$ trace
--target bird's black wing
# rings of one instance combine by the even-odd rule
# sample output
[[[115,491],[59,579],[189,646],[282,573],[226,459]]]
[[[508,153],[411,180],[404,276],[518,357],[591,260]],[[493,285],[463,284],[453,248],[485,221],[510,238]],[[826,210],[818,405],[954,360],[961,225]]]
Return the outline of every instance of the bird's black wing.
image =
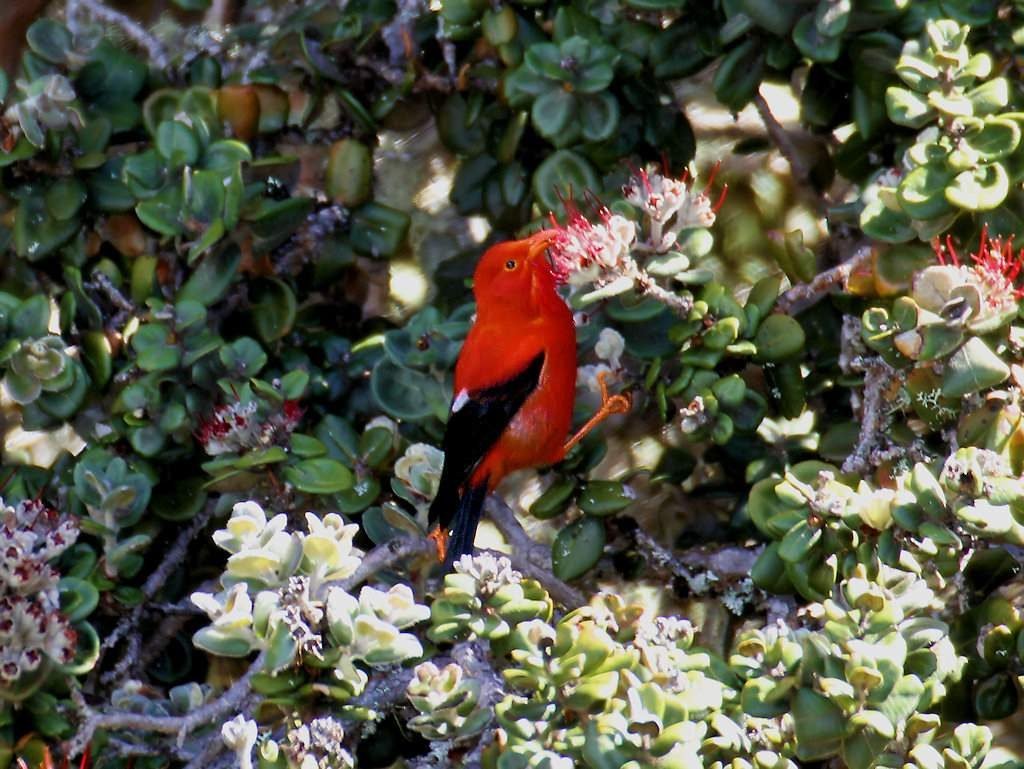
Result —
[[[466,485],[476,467],[495,443],[538,384],[546,355],[541,350],[521,372],[502,382],[479,390],[456,394],[449,417],[442,446],[445,456],[438,492],[429,510],[429,522],[450,531],[463,495],[480,499],[477,507],[482,506],[484,495],[477,490],[468,495]],[[479,510],[467,512],[479,519]]]

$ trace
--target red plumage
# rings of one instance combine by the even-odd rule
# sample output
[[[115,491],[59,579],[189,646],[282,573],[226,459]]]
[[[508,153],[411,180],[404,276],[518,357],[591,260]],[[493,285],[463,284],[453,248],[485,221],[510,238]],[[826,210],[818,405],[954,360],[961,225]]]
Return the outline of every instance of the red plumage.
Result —
[[[473,276],[477,315],[456,363],[453,401],[444,439],[445,461],[439,490],[430,510],[430,522],[437,525],[430,534],[437,544],[439,557],[449,565],[461,555],[471,551],[485,496],[511,471],[557,463],[575,442],[607,414],[624,411],[629,401],[619,395],[605,401],[600,412],[567,444],[565,438],[571,426],[577,370],[575,329],[572,314],[558,293],[557,281],[545,252],[553,234],[548,230],[526,239],[498,244],[484,253]]]

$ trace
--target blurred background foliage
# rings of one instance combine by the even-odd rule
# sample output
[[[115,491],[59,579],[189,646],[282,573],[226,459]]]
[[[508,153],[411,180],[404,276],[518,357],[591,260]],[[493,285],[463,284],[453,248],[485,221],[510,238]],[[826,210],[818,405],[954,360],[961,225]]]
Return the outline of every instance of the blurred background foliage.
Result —
[[[259,722],[259,766],[445,766],[454,761],[497,767],[854,766],[1018,766],[1024,647],[1020,568],[1024,558],[1021,265],[1012,237],[1022,230],[1022,7],[1009,0],[571,0],[414,0],[21,2],[0,9],[0,451],[0,692],[0,765],[52,766],[92,745],[91,765],[153,767],[250,761]],[[420,543],[438,476],[454,361],[474,313],[468,279],[485,246],[551,224],[596,239],[611,216],[636,226],[621,260],[570,281],[581,361],[578,420],[593,411],[600,371],[634,394],[634,408],[586,440],[556,467],[514,476],[500,490],[522,526],[484,524],[477,544],[511,554],[511,563],[486,555],[441,580]],[[176,719],[197,708],[208,720],[178,724],[183,737],[172,745],[148,719]],[[654,191],[672,189],[680,206],[666,215]],[[374,560],[401,542],[403,559]],[[396,679],[400,696],[372,700]]]

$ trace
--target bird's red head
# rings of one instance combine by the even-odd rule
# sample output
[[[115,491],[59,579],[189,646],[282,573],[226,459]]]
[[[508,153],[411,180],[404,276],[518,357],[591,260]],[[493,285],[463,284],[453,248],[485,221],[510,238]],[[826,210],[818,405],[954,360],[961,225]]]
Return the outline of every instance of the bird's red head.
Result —
[[[474,293],[479,301],[485,298],[491,302],[528,304],[540,294],[548,295],[555,291],[556,281],[546,254],[548,246],[555,234],[554,230],[545,230],[524,239],[499,243],[487,250],[481,258],[474,275]]]

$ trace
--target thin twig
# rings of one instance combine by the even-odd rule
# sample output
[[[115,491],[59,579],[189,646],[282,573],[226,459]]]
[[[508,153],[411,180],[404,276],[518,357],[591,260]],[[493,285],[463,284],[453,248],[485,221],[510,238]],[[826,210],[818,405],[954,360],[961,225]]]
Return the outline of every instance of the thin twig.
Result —
[[[481,766],[483,753],[495,738],[495,731],[492,727],[494,720],[494,706],[505,698],[506,692],[504,679],[495,667],[492,651],[489,642],[484,640],[476,640],[456,644],[451,651],[451,657],[463,670],[469,678],[474,679],[480,684],[477,707],[491,713],[490,720],[483,729],[472,749],[468,751],[463,760],[463,768],[474,769]]]
[[[433,547],[429,540],[411,537],[399,537],[379,545],[367,553],[354,573],[350,577],[328,584],[334,584],[349,592],[376,574],[414,556],[425,554],[431,552]]]
[[[414,676],[414,669],[397,666],[387,671],[385,675],[373,679],[362,693],[347,702],[346,706],[355,709],[365,709],[382,714],[404,699],[407,688]]]
[[[749,577],[753,566],[763,549],[763,544],[753,547],[727,546],[716,549],[701,547],[676,552],[664,547],[654,537],[638,527],[633,534],[638,548],[652,567],[684,579],[694,593],[709,592],[708,574],[717,582],[727,583]]]
[[[793,140],[789,133],[776,119],[762,94],[759,92],[754,95],[754,103],[770,137],[790,166],[793,176],[802,184],[806,184],[810,178],[810,172]],[[815,193],[816,199],[821,197]]]
[[[104,713],[93,710],[76,689],[73,698],[84,717],[76,734],[67,744],[66,755],[73,758],[81,754],[92,739],[97,730],[115,731],[128,730],[175,735],[178,748],[182,745],[186,736],[203,727],[217,725],[221,719],[233,710],[250,694],[251,678],[263,668],[267,653],[263,650],[252,663],[246,672],[218,697],[184,716],[155,716],[119,711]]]
[[[115,307],[127,313],[134,313],[136,309],[135,305],[121,293],[106,274],[100,271],[96,271],[92,277],[92,281],[87,286],[101,290]]]
[[[205,528],[214,512],[214,505],[210,502],[194,518],[186,529],[181,532],[173,544],[167,551],[162,561],[149,576],[141,589],[143,600],[136,605],[130,614],[123,618],[109,635],[105,638],[101,647],[101,654],[115,647],[120,640],[136,628],[150,600],[159,592],[176,568],[180,567],[194,538]],[[134,643],[122,657],[114,668],[100,679],[104,683],[117,680],[131,667],[138,653],[140,644]]]
[[[635,281],[638,293],[651,298],[666,306],[681,317],[686,317],[693,308],[693,299],[689,294],[679,295],[662,287],[646,272],[642,271]]]
[[[490,498],[489,510],[491,519],[510,545],[511,553],[507,555],[496,551],[494,555],[508,557],[515,568],[529,578],[534,579],[543,585],[557,602],[568,608],[576,608],[586,604],[587,600],[584,594],[555,576],[552,571],[550,548],[536,542],[528,535],[507,503],[495,495]]]
[[[354,65],[371,71],[382,80],[392,85],[402,86],[408,81],[409,73],[407,69],[389,64],[384,60],[364,55],[354,57]],[[456,89],[453,80],[447,76],[435,73],[422,68],[416,75],[411,87],[412,92],[427,92],[450,93]],[[493,90],[492,86],[486,90]]]
[[[779,311],[792,315],[799,313],[816,303],[835,288],[844,284],[852,274],[870,261],[873,251],[871,246],[866,244],[858,247],[850,257],[836,266],[819,274],[809,283],[793,286],[780,297],[776,305]]]
[[[147,53],[153,65],[159,69],[165,69],[170,61],[164,45],[141,25],[129,16],[109,7],[99,0],[67,0],[66,16],[70,28],[74,31],[78,28],[77,20],[82,11],[89,13],[97,20],[120,29],[123,34]]]
[[[872,468],[871,455],[884,435],[885,415],[885,392],[896,372],[880,358],[866,365],[863,398],[860,415],[860,429],[858,439],[854,450],[845,460],[842,467],[842,472],[863,474]]]

